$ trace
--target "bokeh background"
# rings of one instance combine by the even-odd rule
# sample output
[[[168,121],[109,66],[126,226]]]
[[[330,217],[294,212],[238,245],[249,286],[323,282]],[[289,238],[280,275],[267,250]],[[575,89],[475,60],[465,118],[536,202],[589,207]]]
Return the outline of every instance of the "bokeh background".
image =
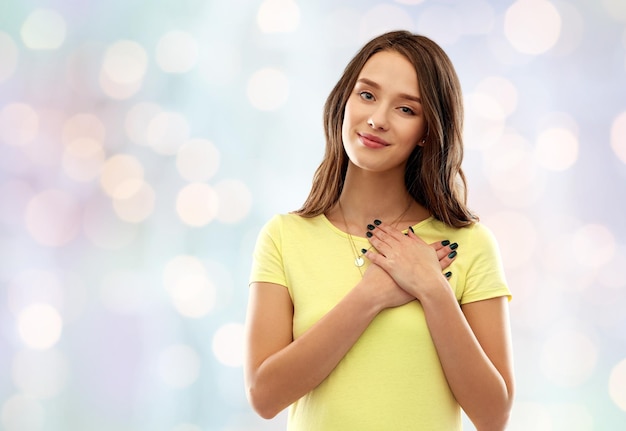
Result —
[[[386,30],[403,28],[424,34],[439,42],[452,58],[462,82],[466,105],[466,171],[469,181],[471,206],[498,237],[514,299],[511,308],[518,389],[510,430],[626,430],[626,283],[622,271],[626,266],[626,2],[622,0],[448,0],[315,0],[207,0],[155,1],[3,0],[0,4],[0,428],[9,431],[113,430],[120,431],[281,430],[286,422],[284,413],[269,422],[256,417],[246,402],[242,376],[242,339],[252,247],[259,229],[272,215],[300,207],[323,151],[322,104],[348,61],[368,39]]]

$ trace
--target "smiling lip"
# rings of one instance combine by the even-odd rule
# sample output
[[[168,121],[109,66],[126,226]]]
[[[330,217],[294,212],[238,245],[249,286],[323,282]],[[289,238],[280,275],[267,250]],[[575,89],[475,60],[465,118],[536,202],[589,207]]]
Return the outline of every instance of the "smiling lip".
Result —
[[[360,140],[362,144],[369,148],[373,148],[375,149],[380,148],[384,148],[390,144],[384,140],[374,135],[363,133],[358,134]]]

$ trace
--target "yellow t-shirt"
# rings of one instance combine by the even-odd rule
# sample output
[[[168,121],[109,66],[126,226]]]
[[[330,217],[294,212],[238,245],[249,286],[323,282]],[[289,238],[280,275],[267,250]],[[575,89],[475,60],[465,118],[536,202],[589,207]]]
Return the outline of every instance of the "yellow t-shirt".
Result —
[[[326,379],[317,387],[290,406],[288,431],[358,431],[405,430],[452,431],[461,429],[460,408],[449,388],[428,329],[421,306],[417,300],[403,306],[385,310],[375,318],[356,343]],[[359,268],[354,265],[355,256],[347,234],[338,229],[323,215],[307,218],[292,214],[274,216],[261,230],[255,249],[250,281],[275,283],[287,287],[294,305],[293,334],[295,340],[338,303],[361,278]],[[461,229],[452,228],[431,217],[414,226],[415,233],[428,243],[446,239],[459,244],[458,255],[448,270],[453,272],[449,282],[460,304],[501,296],[511,296],[506,283],[496,243],[491,233],[480,223]],[[352,236],[358,250],[371,247],[366,237]]]

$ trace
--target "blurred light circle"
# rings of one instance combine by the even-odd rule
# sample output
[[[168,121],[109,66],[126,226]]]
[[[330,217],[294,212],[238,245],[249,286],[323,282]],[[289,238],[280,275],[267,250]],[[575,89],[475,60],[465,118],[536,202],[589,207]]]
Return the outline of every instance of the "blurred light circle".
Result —
[[[215,289],[211,282],[205,276],[199,275],[187,275],[179,279],[170,293],[174,307],[182,316],[193,318],[199,318],[205,316],[214,308],[216,300],[216,294]]]
[[[44,429],[44,410],[39,401],[21,394],[16,394],[7,399],[2,405],[1,416],[1,420],[5,431],[40,431]]]
[[[624,163],[626,163],[626,111],[619,114],[615,119],[612,124],[611,131],[611,146],[614,152],[619,159]]]
[[[598,224],[587,224],[578,229],[574,234],[572,241],[572,250],[575,257],[579,264],[585,267],[592,268],[599,268],[612,260],[616,252],[617,246],[615,237],[611,231],[605,226]]]
[[[190,127],[186,118],[181,114],[173,112],[160,112],[155,115],[150,122],[146,131],[147,142],[155,152],[165,155],[175,155],[183,144],[189,140],[190,132]]]
[[[144,175],[144,170],[142,165],[136,157],[125,154],[117,154],[107,159],[101,169],[100,182],[103,189],[110,197],[117,197],[120,193],[122,198],[138,191],[142,183]],[[124,183],[130,180],[141,180],[132,184],[136,186],[134,190],[131,190],[127,187],[119,187]]]
[[[58,48],[63,44],[66,34],[66,26],[64,18],[57,11],[46,9],[35,9],[26,19],[22,25],[21,30],[21,36],[25,46],[34,50],[54,50]]]
[[[176,211],[181,220],[188,225],[197,227],[204,226],[211,222],[218,215],[218,196],[212,187],[207,184],[201,183],[193,183],[184,187],[178,194],[176,204]]]
[[[69,369],[69,365],[67,359],[64,354],[54,348],[44,351],[22,350],[16,354],[13,360],[12,375],[15,385],[23,394],[33,398],[42,399],[48,399],[57,396],[66,386]]]
[[[541,358],[541,367],[545,376],[558,385],[564,387],[577,387],[586,381],[592,374],[597,362],[598,353],[596,345],[587,335],[580,331],[569,328],[553,331],[544,343]]]
[[[28,231],[37,242],[43,245],[54,247],[59,247],[64,245],[73,240],[79,232],[79,228],[81,217],[81,209],[79,204],[73,196],[66,192],[59,190],[46,190],[34,196],[29,202],[26,209],[25,222]]]
[[[201,277],[206,277],[207,273],[206,269],[202,262],[196,257],[188,255],[181,255],[173,258],[165,265],[163,276],[164,285],[167,291],[171,293],[175,290],[177,285],[183,278],[188,276]]]
[[[528,217],[521,212],[507,211],[501,211],[483,218],[485,225],[492,230],[497,240],[502,256],[504,266],[508,269],[520,268],[528,264],[532,257],[536,247],[537,239],[537,233],[535,227]]]
[[[102,66],[102,70],[110,81],[117,84],[132,84],[142,80],[147,70],[148,57],[144,48],[138,42],[127,40],[122,40],[116,42],[107,48],[104,55]]]
[[[7,290],[8,308],[16,317],[26,307],[35,303],[45,303],[53,306],[59,310],[63,305],[64,299],[62,284],[60,279],[57,273],[51,271],[36,269],[25,269],[19,272],[9,281]]]
[[[156,60],[158,65],[164,72],[171,73],[183,73],[187,72],[193,68],[197,62],[199,55],[198,43],[192,35],[187,32],[181,31],[170,31],[160,38],[156,48]]]
[[[487,149],[484,153],[484,165],[483,170],[491,185],[494,189],[504,191],[515,191],[522,190],[532,185],[536,173],[535,170],[534,160],[528,144],[521,136],[513,134],[507,134],[501,138],[499,145],[495,145]]]
[[[514,84],[506,78],[499,76],[488,76],[479,82],[475,90],[476,94],[481,95],[489,99],[482,99],[487,117],[499,120],[511,115],[516,110],[518,99],[518,91]],[[481,107],[481,99],[478,99],[478,107]],[[494,101],[498,106],[493,105]]]
[[[159,376],[164,383],[170,387],[179,389],[188,387],[198,379],[200,372],[200,357],[193,348],[183,344],[175,344],[168,347],[161,352],[158,357],[158,372]]]
[[[61,336],[63,323],[60,315],[56,309],[50,305],[42,303],[38,303],[27,306],[23,309],[18,316],[18,331],[21,338],[24,343],[31,348],[44,350],[50,348],[58,342]]]
[[[234,224],[244,219],[249,213],[252,206],[252,195],[245,183],[239,180],[222,180],[213,187],[218,196],[219,205],[216,218],[221,222]]]
[[[625,358],[612,368],[609,378],[608,387],[609,385],[609,394],[611,399],[621,410],[626,411],[626,358]]]
[[[563,171],[571,167],[576,161],[578,157],[578,139],[571,131],[561,128],[552,128],[542,132],[537,139],[535,149],[535,157],[540,165],[550,170],[559,171]]]
[[[504,30],[506,37],[513,47],[520,52],[525,54],[536,55],[544,53],[553,47],[558,41],[561,31],[561,18],[557,9],[550,1],[544,0],[517,0],[506,11],[504,23]]]
[[[361,41],[366,41],[372,38],[388,31],[396,30],[400,28],[412,29],[416,27],[411,15],[407,13],[405,9],[391,4],[380,3],[365,12],[360,21],[359,37]]]
[[[10,35],[4,32],[0,31],[0,57],[3,61],[0,61],[0,83],[7,80],[13,76],[17,66],[19,52],[17,47]]]
[[[134,105],[127,114],[125,120],[125,126],[126,134],[133,143],[145,146],[149,145],[147,134],[150,123],[156,115],[162,112],[161,106],[147,102],[141,102]]]
[[[218,361],[227,366],[232,367],[240,367],[243,363],[244,329],[243,325],[239,323],[226,323],[217,329],[213,337],[212,344],[213,352]]]
[[[282,33],[295,31],[298,27],[300,19],[300,11],[296,2],[292,0],[264,0],[260,6],[257,15],[257,23],[260,29],[264,33]]]
[[[88,182],[93,180],[98,177],[106,157],[104,150],[98,142],[90,138],[79,138],[72,141],[66,145],[62,158],[62,167],[65,174],[70,178],[76,181],[83,182]]]
[[[622,0],[602,0],[602,4],[611,17],[616,20],[626,22],[626,3]]]
[[[115,212],[119,218],[125,221],[133,223],[143,222],[152,214],[154,210],[156,194],[153,188],[149,184],[142,180],[134,179],[130,179],[120,184],[116,190],[116,195],[113,199],[113,207]],[[124,192],[120,193],[120,189],[128,188],[128,193]]]
[[[401,4],[410,5],[416,5],[424,2],[426,0],[396,0],[394,1]]]
[[[116,100],[123,100],[128,99],[136,94],[142,88],[142,81],[140,80],[130,83],[119,83],[112,80],[110,78],[103,70],[99,76],[99,82],[102,92],[109,97]]]
[[[119,219],[115,213],[109,200],[94,198],[85,205],[84,212],[83,228],[85,235],[90,242],[100,248],[108,250],[119,250],[131,244],[136,238],[138,234],[136,224],[127,223]]]
[[[264,68],[254,73],[248,82],[247,91],[248,98],[252,106],[262,111],[273,111],[285,104],[288,99],[289,93],[289,81],[286,75],[281,70],[270,68]]]
[[[183,179],[193,182],[200,182],[208,180],[218,171],[220,163],[220,153],[216,146],[210,141],[203,139],[192,139],[182,146],[179,150],[176,156],[176,166],[179,173]]]
[[[39,117],[36,111],[29,105],[22,103],[11,103],[4,106],[0,114],[0,139],[8,144],[18,146],[26,144],[33,141],[37,136],[39,132]]]
[[[104,123],[95,115],[87,113],[81,113],[72,116],[64,122],[62,136],[62,140],[67,146],[78,139],[88,139],[100,144],[101,146],[104,141],[106,132]]]

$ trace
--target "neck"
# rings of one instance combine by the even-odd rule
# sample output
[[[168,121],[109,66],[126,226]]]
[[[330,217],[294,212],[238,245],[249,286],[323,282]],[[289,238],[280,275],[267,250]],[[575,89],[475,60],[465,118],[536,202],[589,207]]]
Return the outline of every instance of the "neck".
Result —
[[[404,168],[393,172],[377,173],[368,172],[357,168],[350,163],[347,170],[343,188],[339,200],[341,208],[337,204],[327,213],[327,217],[346,231],[363,235],[364,227],[376,219],[392,224],[397,224],[400,229],[409,226],[400,226],[401,223],[415,223],[427,217],[429,213],[410,196],[404,182]]]

